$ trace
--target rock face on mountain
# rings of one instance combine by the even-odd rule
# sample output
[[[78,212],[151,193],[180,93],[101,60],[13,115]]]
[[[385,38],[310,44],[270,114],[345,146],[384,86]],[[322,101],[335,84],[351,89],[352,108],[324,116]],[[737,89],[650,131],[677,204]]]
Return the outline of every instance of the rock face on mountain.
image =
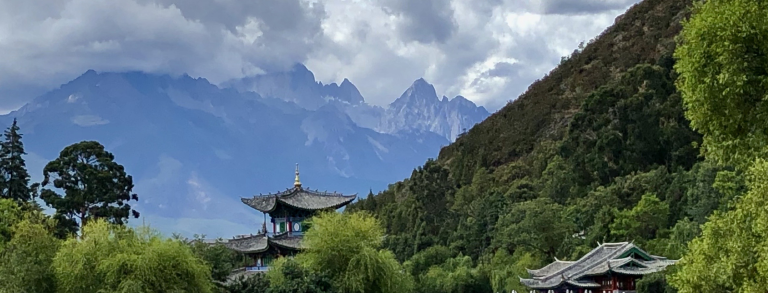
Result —
[[[195,233],[205,231],[212,237],[255,232],[262,219],[239,202],[239,198],[262,192],[270,192],[289,187],[293,179],[294,165],[300,163],[303,180],[308,187],[365,195],[369,189],[382,190],[388,183],[407,177],[416,165],[437,153],[440,147],[451,143],[444,128],[428,126],[445,122],[442,105],[460,104],[454,101],[439,101],[436,97],[404,96],[387,109],[368,105],[354,85],[346,79],[340,85],[315,82],[313,74],[300,65],[289,72],[258,76],[221,88],[201,78],[147,74],[139,72],[100,73],[90,70],[72,81],[35,99],[18,110],[0,117],[1,125],[9,125],[13,117],[18,119],[28,153],[28,166],[35,180],[39,180],[43,165],[58,156],[58,152],[66,146],[84,140],[96,140],[102,143],[133,176],[140,202],[136,207],[149,222],[162,230]],[[389,113],[411,122],[383,123]],[[358,121],[367,114],[376,124],[370,127]],[[459,114],[453,118],[463,121],[475,121]]]
[[[351,105],[358,105],[364,103],[364,99],[358,90],[349,80],[345,78],[340,85],[333,83],[325,85],[320,82],[315,81],[314,74],[301,64],[295,64],[290,71],[273,73],[253,76],[226,82],[222,86],[233,88],[241,92],[254,92],[266,98],[275,98],[294,103],[306,109],[313,110],[317,109],[331,101],[336,101]]]
[[[397,99],[386,107],[367,104],[358,90],[348,79],[344,79],[340,85],[333,83],[326,85],[316,81],[313,74],[301,64],[294,66],[290,71],[253,76],[225,83],[224,86],[233,88],[241,92],[256,93],[265,98],[274,98],[295,103],[303,108],[313,110],[328,104],[333,105],[345,112],[359,126],[372,129],[382,133],[396,134],[402,132],[429,132],[438,134],[453,142],[460,133],[478,123],[490,115],[486,109],[473,103],[462,96],[458,96],[451,100],[445,97],[439,98],[434,87],[422,78],[417,80]]]
[[[452,141],[456,139],[459,134],[465,131],[484,119],[490,114],[484,107],[479,107],[462,96],[458,96],[451,100],[444,96],[439,99],[433,86],[422,79],[418,79],[397,99],[385,110],[384,117],[377,129],[387,133],[395,133],[403,129],[413,129],[437,133]]]

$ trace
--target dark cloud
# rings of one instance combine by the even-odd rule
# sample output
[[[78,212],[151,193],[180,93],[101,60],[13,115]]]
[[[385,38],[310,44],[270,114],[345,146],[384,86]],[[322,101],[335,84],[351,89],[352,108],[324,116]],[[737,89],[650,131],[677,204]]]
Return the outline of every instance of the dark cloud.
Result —
[[[382,8],[389,14],[397,15],[403,18],[399,28],[400,33],[403,38],[408,41],[417,41],[423,43],[443,43],[453,35],[458,28],[458,26],[454,18],[454,11],[451,5],[450,1],[440,0],[381,0]]]
[[[541,4],[541,12],[547,14],[562,14],[566,15],[581,14],[591,14],[620,9],[624,9],[628,6],[639,1],[636,0],[582,0],[578,1],[570,0],[545,0],[540,2]]]
[[[617,11],[639,0],[522,0],[388,0],[366,1],[326,0],[214,0],[36,0],[32,1],[0,0],[0,111],[15,107],[46,90],[54,88],[73,79],[89,69],[100,71],[118,71],[135,70],[159,73],[186,73],[195,77],[204,77],[215,83],[256,73],[282,70],[296,62],[305,62],[319,80],[327,83],[349,78],[360,90],[367,100],[377,104],[387,104],[396,98],[417,78],[424,77],[435,85],[439,95],[462,95],[493,110],[522,93],[532,81],[542,76],[556,65],[561,55],[570,53],[580,41],[588,40],[614,21]]]
[[[491,70],[487,71],[487,75],[493,77],[503,77],[516,75],[521,68],[522,70],[522,65],[506,62],[497,62]]]
[[[237,27],[245,24],[249,18],[256,18],[264,25],[263,30],[276,33],[299,32],[303,35],[308,34],[312,35],[320,32],[320,20],[326,15],[321,2],[311,8],[299,1],[286,1],[260,0],[240,1],[234,0],[212,1],[188,0],[138,0],[142,3],[156,3],[166,6],[175,5],[187,19],[199,20],[205,23],[222,25],[234,33]]]

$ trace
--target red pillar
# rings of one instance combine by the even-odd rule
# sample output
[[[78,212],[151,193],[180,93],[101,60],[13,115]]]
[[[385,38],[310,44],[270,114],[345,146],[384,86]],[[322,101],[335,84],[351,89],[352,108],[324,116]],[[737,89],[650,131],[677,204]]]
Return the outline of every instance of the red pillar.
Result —
[[[617,280],[616,276],[612,276],[612,287],[611,285],[612,290],[614,290],[618,289],[617,287],[618,283],[617,285]]]
[[[291,221],[287,221],[287,228],[288,232],[292,232],[292,225]]]
[[[277,223],[273,222],[273,233],[276,233],[276,224]]]

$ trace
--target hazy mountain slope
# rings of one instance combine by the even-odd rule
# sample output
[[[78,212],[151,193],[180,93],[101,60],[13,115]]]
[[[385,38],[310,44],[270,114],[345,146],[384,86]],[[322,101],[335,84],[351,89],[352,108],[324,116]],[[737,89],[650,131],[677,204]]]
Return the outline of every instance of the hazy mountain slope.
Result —
[[[106,146],[134,177],[141,202],[137,207],[151,222],[179,232],[204,233],[215,236],[254,232],[261,220],[254,211],[239,202],[239,197],[261,192],[272,192],[292,186],[294,163],[300,163],[305,186],[320,189],[337,189],[342,192],[366,194],[369,188],[382,189],[386,184],[408,176],[415,165],[427,158],[448,141],[435,133],[403,133],[392,135],[357,126],[344,112],[329,104],[312,111],[281,100],[261,98],[258,94],[218,88],[204,79],[195,79],[185,76],[151,75],[137,72],[121,73],[99,73],[89,71],[78,78],[34,100],[17,111],[0,117],[0,123],[8,126],[13,118],[18,118],[30,160],[30,171],[39,179],[43,164],[57,156],[62,147],[83,140],[97,140]]]

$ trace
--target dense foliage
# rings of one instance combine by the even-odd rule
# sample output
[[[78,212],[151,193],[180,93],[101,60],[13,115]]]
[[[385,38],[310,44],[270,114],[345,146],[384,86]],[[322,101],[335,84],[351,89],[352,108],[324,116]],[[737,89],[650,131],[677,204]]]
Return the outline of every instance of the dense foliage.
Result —
[[[86,141],[66,148],[59,158],[46,166],[44,186],[53,175],[55,187],[65,190],[64,197],[43,189],[42,198],[57,211],[53,218],[45,215],[31,201],[38,186],[30,185],[21,155],[25,154],[15,122],[6,133],[5,143],[0,144],[0,220],[0,292],[226,292],[230,293],[281,292],[527,292],[518,279],[527,276],[527,269],[540,267],[555,259],[576,260],[601,242],[632,241],[651,253],[681,260],[666,271],[645,276],[637,285],[638,293],[763,292],[768,284],[768,153],[764,103],[768,89],[768,3],[744,0],[710,0],[693,5],[691,20],[684,21],[692,1],[646,0],[634,6],[602,35],[577,51],[543,79],[533,84],[525,94],[442,150],[440,156],[415,169],[410,177],[351,205],[342,213],[326,213],[314,218],[304,240],[307,249],[294,258],[279,258],[266,274],[231,280],[230,272],[241,264],[243,258],[220,244],[210,245],[197,239],[166,239],[144,230],[134,230],[121,226],[132,210],[124,201],[134,200],[131,179],[100,144]],[[85,224],[80,236],[61,232],[63,223],[77,224]],[[681,38],[673,40],[682,27]]]
[[[688,109],[687,114],[693,126],[704,135],[704,151],[708,157],[719,162],[744,166],[752,162],[755,153],[763,157],[768,154],[768,130],[765,126],[765,120],[768,113],[768,103],[766,97],[768,90],[768,43],[768,19],[766,15],[768,4],[764,1],[736,0],[698,2],[693,8],[697,16],[685,23],[685,29],[681,36],[682,44],[674,55],[681,60],[675,67],[681,75],[678,84]]]
[[[691,2],[681,1],[644,1],[634,7],[600,37],[578,51],[518,99],[444,149],[436,161],[429,161],[409,178],[372,197],[361,200],[348,208],[349,213],[367,209],[386,225],[387,245],[401,261],[422,260],[422,253],[436,254],[430,269],[417,269],[422,285],[442,275],[424,273],[453,265],[455,256],[470,256],[478,276],[495,291],[528,291],[519,284],[518,276],[526,276],[525,268],[537,268],[556,258],[574,260],[593,248],[597,242],[633,241],[652,253],[673,258],[684,258],[673,277],[659,273],[638,284],[640,292],[674,292],[667,279],[683,292],[753,292],[768,285],[762,274],[766,236],[760,234],[764,194],[759,176],[742,168],[756,157],[764,157],[765,146],[763,105],[768,67],[765,17],[768,5],[751,1],[710,1],[696,6],[692,19],[685,24],[681,48],[676,54],[674,38]],[[615,50],[646,50],[629,57]],[[443,292],[445,288],[424,288],[424,292]],[[727,251],[734,257],[724,259],[722,251]]]
[[[692,124],[704,134],[704,154],[712,160],[737,166],[737,170],[745,170],[748,192],[740,197],[741,188],[733,184],[736,178],[733,173],[724,173],[719,179],[719,187],[730,201],[729,208],[715,213],[702,227],[702,235],[691,242],[687,253],[680,262],[679,270],[670,277],[671,283],[683,293],[700,292],[762,292],[768,285],[768,214],[765,207],[768,202],[768,170],[765,119],[768,84],[768,18],[768,2],[743,0],[725,1],[711,0],[695,5],[694,16],[685,25],[681,48],[675,55],[681,60],[677,67],[681,75],[679,83]]]

